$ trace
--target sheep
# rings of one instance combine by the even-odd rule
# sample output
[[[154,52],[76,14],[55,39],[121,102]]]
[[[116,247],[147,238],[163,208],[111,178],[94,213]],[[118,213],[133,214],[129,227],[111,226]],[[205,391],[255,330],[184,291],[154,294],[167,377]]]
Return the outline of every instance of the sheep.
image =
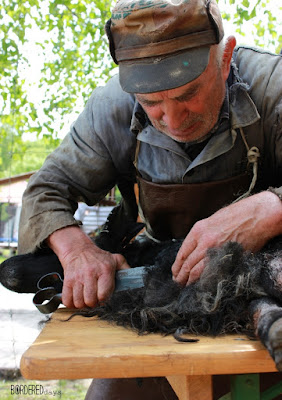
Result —
[[[171,267],[182,242],[181,240],[169,241],[159,244],[135,241],[124,249],[123,253],[131,266],[148,265],[144,280],[144,287],[120,292],[114,292],[107,302],[92,309],[82,310],[78,313],[88,317],[96,315],[100,318],[132,329],[141,334],[159,332],[166,335],[171,333],[178,341],[191,341],[183,337],[184,333],[200,335],[210,335],[214,336],[230,333],[244,333],[252,337],[258,337],[266,347],[275,361],[278,370],[282,371],[282,236],[272,241],[260,252],[256,254],[244,251],[241,245],[235,242],[229,242],[220,247],[209,249],[207,253],[207,264],[199,280],[185,287],[181,286],[172,279]],[[150,268],[149,264],[154,264],[154,268]]]

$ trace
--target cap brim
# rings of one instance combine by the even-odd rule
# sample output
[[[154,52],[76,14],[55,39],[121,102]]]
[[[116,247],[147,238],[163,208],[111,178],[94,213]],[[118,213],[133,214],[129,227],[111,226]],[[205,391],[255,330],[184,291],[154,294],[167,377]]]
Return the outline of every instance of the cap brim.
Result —
[[[163,57],[148,58],[132,62],[126,61],[120,62],[119,67],[119,71],[120,83],[123,90],[130,93],[151,93],[176,88],[184,85],[200,76],[207,67],[209,60],[210,46],[204,46],[169,56]]]

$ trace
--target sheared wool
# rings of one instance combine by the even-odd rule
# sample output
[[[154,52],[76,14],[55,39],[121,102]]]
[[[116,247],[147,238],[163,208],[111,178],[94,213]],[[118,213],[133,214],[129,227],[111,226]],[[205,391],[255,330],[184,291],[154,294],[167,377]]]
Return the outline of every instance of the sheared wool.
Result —
[[[249,306],[252,301],[263,297],[272,296],[282,305],[282,285],[278,285],[277,278],[282,268],[282,248],[280,239],[276,241],[263,251],[257,254],[243,251],[242,246],[234,242],[227,243],[221,247],[210,249],[207,254],[207,264],[199,280],[188,286],[182,287],[172,279],[171,268],[182,241],[171,241],[160,244],[149,245],[136,242],[128,246],[123,253],[131,266],[154,264],[154,268],[147,268],[144,280],[145,286],[141,288],[114,293],[106,303],[90,310],[82,311],[83,315],[88,316],[96,315],[100,318],[124,326],[129,327],[141,334],[152,332],[160,332],[164,334],[175,334],[177,338],[182,333],[189,333],[205,335],[216,335],[233,332],[245,332],[250,334],[254,331],[253,318],[249,311]],[[277,266],[273,271],[273,263]],[[280,261],[280,269],[277,265]]]

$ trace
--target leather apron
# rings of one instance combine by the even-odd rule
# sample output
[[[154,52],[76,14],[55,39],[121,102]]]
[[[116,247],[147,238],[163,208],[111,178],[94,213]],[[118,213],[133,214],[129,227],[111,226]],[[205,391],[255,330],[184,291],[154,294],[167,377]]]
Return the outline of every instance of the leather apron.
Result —
[[[173,238],[184,238],[197,221],[208,217],[223,207],[238,199],[239,196],[248,191],[252,177],[247,172],[227,179],[211,182],[187,184],[157,184],[146,180],[142,178],[137,169],[137,181],[139,189],[139,209],[141,217],[145,222],[148,234],[153,238],[159,240],[165,240]],[[137,159],[139,151],[139,146],[137,146],[135,164],[137,166]]]

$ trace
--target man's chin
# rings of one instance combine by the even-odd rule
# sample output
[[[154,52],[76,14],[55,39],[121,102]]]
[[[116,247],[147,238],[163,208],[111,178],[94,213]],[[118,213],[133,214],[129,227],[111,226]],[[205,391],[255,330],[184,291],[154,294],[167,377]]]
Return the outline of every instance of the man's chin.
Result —
[[[197,122],[188,128],[180,131],[172,131],[167,129],[163,129],[162,132],[177,142],[181,143],[196,142],[205,137],[208,133],[208,132],[202,130],[201,127],[201,122]]]

